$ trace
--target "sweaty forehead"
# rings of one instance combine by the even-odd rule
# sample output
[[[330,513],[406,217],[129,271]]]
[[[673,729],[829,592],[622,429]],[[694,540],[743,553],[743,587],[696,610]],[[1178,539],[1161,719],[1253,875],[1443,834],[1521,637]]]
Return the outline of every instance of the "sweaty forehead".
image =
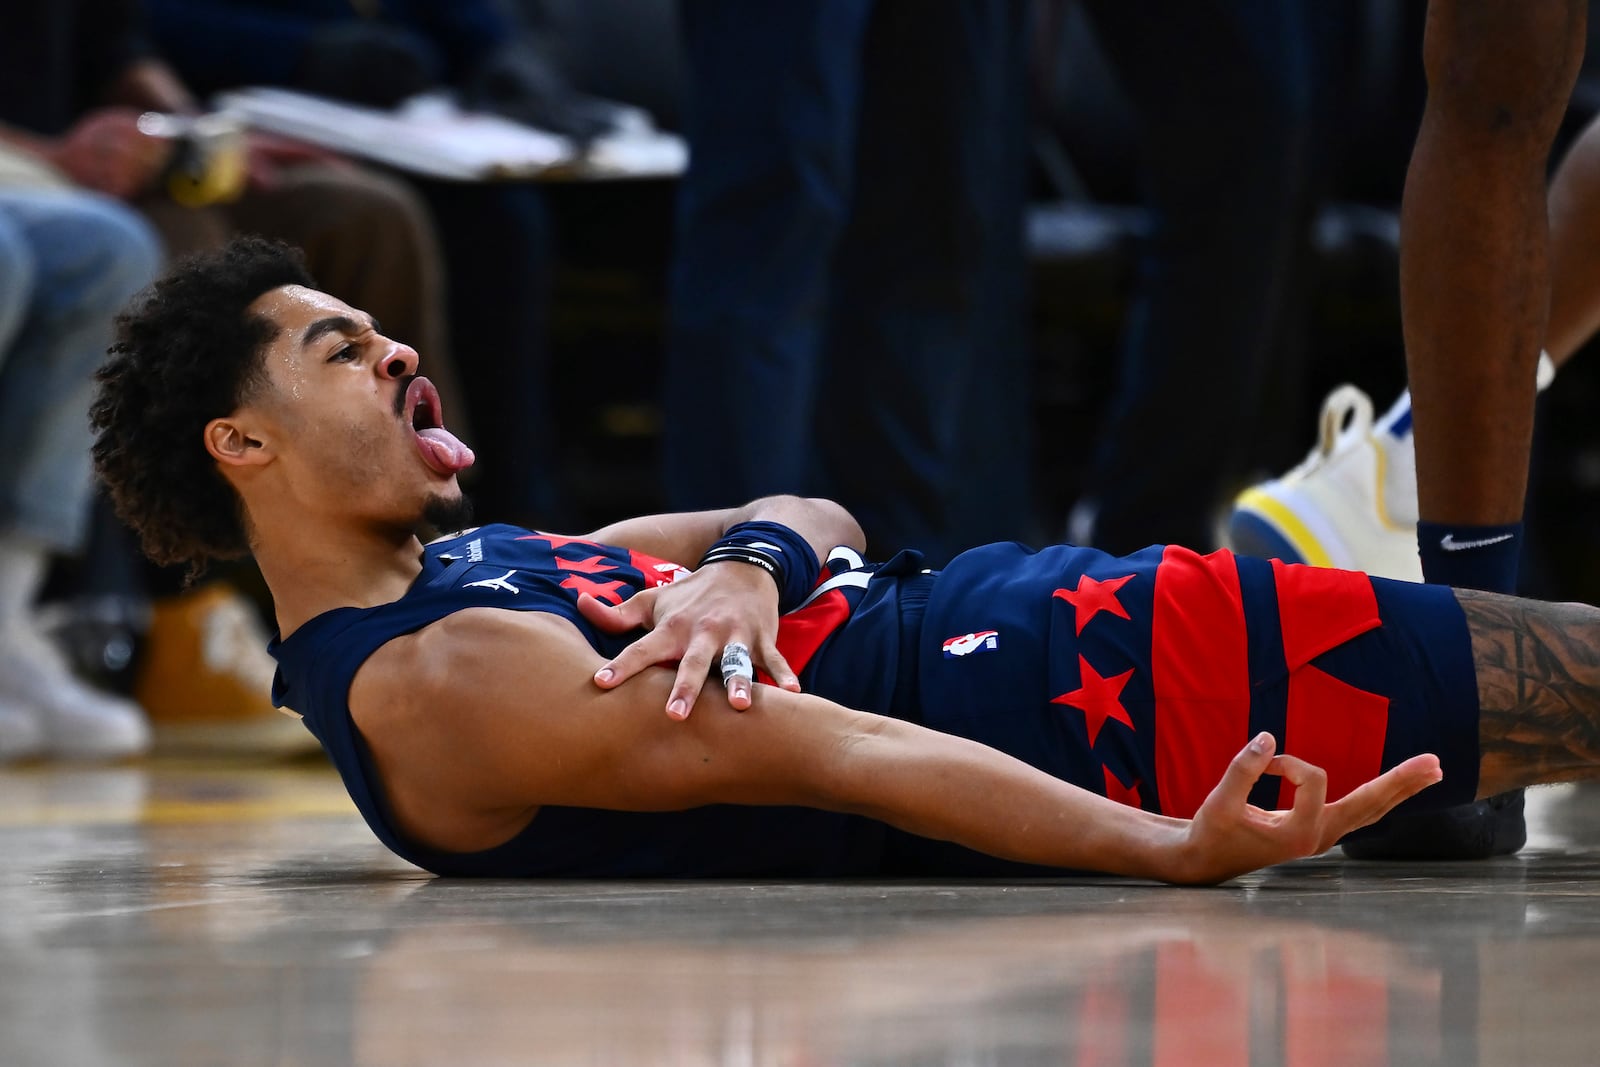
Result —
[[[329,317],[341,316],[363,321],[367,317],[332,295],[299,285],[287,285],[268,291],[253,301],[248,310],[251,314],[260,315],[277,325],[282,333],[294,335],[311,323]]]

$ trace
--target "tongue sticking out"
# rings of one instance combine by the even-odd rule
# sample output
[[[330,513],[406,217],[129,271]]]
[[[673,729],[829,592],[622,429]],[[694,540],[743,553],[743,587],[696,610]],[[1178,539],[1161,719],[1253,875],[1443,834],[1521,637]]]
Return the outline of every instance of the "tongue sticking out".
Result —
[[[471,449],[443,427],[439,397],[435,387],[425,378],[418,376],[413,379],[407,388],[397,412],[409,418],[416,446],[422,458],[433,470],[442,475],[453,475],[473,464],[476,459]]]
[[[440,474],[454,474],[472,465],[476,459],[473,451],[443,427],[429,427],[415,432],[419,450],[426,463]]]

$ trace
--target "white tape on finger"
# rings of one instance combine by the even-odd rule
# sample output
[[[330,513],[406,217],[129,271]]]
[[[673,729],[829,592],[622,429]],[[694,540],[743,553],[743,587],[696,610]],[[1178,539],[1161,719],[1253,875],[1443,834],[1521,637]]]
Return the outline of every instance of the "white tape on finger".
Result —
[[[723,684],[728,685],[736,678],[742,678],[749,683],[754,681],[754,668],[749,647],[743,643],[732,642],[724,646],[720,661],[720,673]]]

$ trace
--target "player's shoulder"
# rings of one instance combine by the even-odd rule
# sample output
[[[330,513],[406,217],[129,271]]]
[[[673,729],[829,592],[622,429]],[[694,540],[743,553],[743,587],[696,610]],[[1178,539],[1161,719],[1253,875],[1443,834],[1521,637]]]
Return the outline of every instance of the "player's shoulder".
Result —
[[[548,654],[574,643],[583,644],[581,635],[569,621],[550,612],[518,610],[487,605],[467,607],[440,618],[411,633],[395,637],[375,651],[367,663],[395,689],[422,690],[457,685],[474,670],[493,670],[497,675],[542,661]]]

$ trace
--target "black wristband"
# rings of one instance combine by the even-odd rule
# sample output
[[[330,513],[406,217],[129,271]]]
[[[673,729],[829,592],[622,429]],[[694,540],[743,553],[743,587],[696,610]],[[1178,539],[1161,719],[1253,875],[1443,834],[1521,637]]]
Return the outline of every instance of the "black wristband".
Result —
[[[764,521],[753,521],[734,525],[702,556],[699,566],[721,562],[737,562],[760,567],[772,576],[778,588],[780,613],[789,611],[801,604],[814,588],[821,573],[821,567],[814,550],[797,532],[782,524]]]

